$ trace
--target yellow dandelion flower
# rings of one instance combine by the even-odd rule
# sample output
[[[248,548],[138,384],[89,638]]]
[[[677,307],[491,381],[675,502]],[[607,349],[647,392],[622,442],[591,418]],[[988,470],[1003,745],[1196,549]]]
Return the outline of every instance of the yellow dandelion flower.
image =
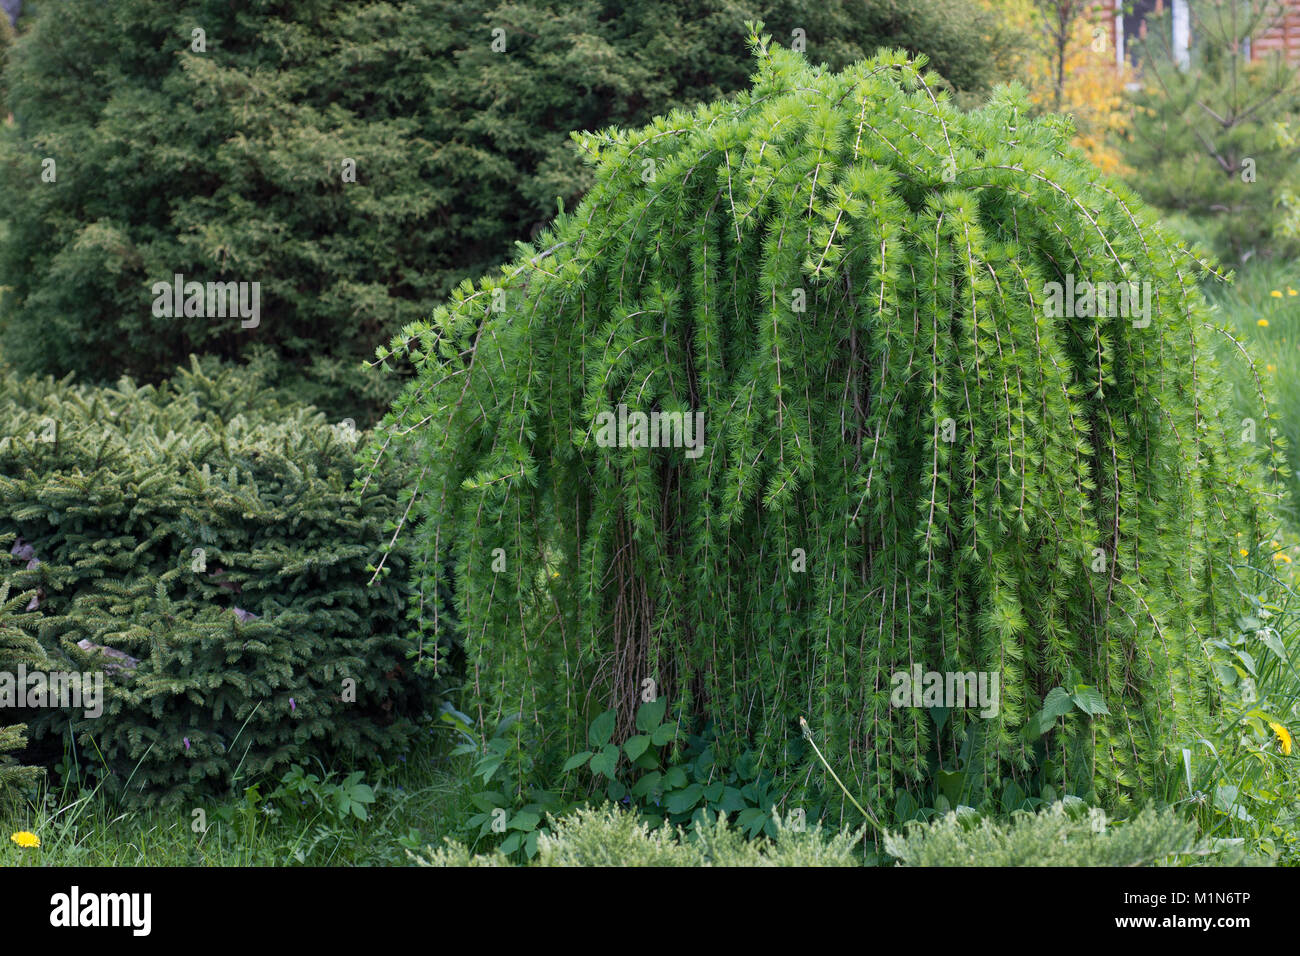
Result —
[[[1291,557],[1285,554],[1282,554],[1281,557],[1284,563],[1290,564],[1292,561]]]
[[[1278,290],[1271,290],[1269,294],[1271,297],[1278,298],[1282,298],[1282,292]]]
[[[1249,555],[1249,553],[1247,549],[1239,549],[1239,554],[1244,557]]]
[[[1276,371],[1276,365],[1272,364],[1267,364],[1266,367],[1267,372],[1272,373]]]
[[[1269,323],[1267,319],[1260,318],[1257,322],[1257,326],[1262,327],[1268,327]]]
[[[22,831],[11,834],[11,841],[24,848],[37,848],[41,845],[39,838],[33,833],[26,831]]]
[[[1296,289],[1292,288],[1293,287],[1288,286],[1287,291],[1287,296],[1295,296],[1299,294]]]
[[[1287,728],[1279,723],[1269,722],[1269,725],[1274,732],[1283,755],[1290,755],[1292,748],[1292,738]]]

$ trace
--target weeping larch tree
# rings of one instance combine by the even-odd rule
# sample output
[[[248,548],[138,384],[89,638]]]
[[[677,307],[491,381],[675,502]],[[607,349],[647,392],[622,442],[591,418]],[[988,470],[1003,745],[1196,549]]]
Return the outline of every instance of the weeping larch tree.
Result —
[[[1029,118],[1019,90],[1003,89],[972,113],[951,106],[921,62],[888,51],[834,74],[771,44],[756,25],[754,87],[732,99],[663,117],[641,130],[574,135],[597,169],[594,189],[500,275],[460,287],[449,303],[378,351],[381,363],[412,362],[419,370],[364,454],[413,454],[416,480],[397,532],[414,536],[426,638],[440,628],[437,592],[451,580],[467,659],[464,707],[485,724],[512,714],[532,757],[581,751],[588,720],[612,706],[625,736],[650,680],[683,719],[711,723],[719,762],[750,749],[787,783],[790,800],[833,801],[832,818],[848,806],[801,736],[799,717],[852,794],[887,812],[901,799],[934,797],[936,773],[960,774],[961,801],[1048,785],[1122,804],[1153,785],[1176,747],[1194,740],[1215,694],[1203,644],[1228,629],[1241,604],[1232,559],[1269,526],[1268,470],[1281,462],[1266,416],[1254,441],[1229,409],[1211,350],[1216,336],[1196,283],[1214,264],[1166,235],[1137,197],[1086,163],[1061,117]],[[896,706],[894,674],[920,670],[998,675],[996,708]],[[610,416],[631,422],[635,413],[702,415],[704,434],[694,447],[656,447],[629,424],[611,444]],[[1056,687],[1079,699],[1039,734],[1033,728]]]

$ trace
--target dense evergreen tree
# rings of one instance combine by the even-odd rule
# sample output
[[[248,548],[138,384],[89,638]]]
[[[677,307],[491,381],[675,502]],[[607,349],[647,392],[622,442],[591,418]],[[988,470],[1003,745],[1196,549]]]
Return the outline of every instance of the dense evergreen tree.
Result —
[[[0,285],[10,286],[4,342],[12,360],[28,371],[112,378],[123,372],[155,381],[192,351],[231,357],[259,344],[284,357],[305,398],[359,421],[381,406],[383,377],[360,375],[359,358],[405,323],[421,318],[461,280],[497,264],[563,201],[571,206],[590,183],[567,135],[616,122],[642,124],[655,114],[735,91],[748,72],[741,22],[762,5],[787,32],[803,31],[811,55],[842,66],[886,42],[928,52],[960,88],[983,89],[992,80],[983,62],[984,42],[998,31],[973,0],[891,0],[763,5],[747,1],[545,2],[302,0],[229,5],[225,0],[62,0],[41,5],[28,34],[15,50],[10,82],[17,127],[0,159],[0,185],[13,229],[0,251]],[[152,285],[178,274],[197,281],[260,282],[261,319],[254,329],[231,317],[154,315]]]
[[[6,15],[0,12],[0,120],[4,119],[7,112],[5,105],[6,97],[4,78],[4,73],[8,58],[9,51],[14,39],[13,29]]]
[[[1252,446],[1227,412],[1196,279],[1208,261],[1171,240],[1135,195],[1088,164],[1057,117],[1030,120],[1021,93],[1004,89],[983,109],[964,114],[903,54],[883,54],[834,74],[753,36],[760,63],[752,91],[691,111],[675,111],[640,129],[578,137],[595,167],[592,191],[500,276],[462,287],[429,321],[406,328],[380,355],[418,370],[368,450],[378,462],[396,449],[419,457],[420,482],[408,513],[429,589],[451,562],[472,675],[466,709],[485,722],[522,712],[513,730],[532,755],[580,751],[587,720],[613,706],[624,736],[649,679],[684,716],[711,719],[721,761],[750,746],[800,794],[838,798],[800,738],[803,714],[851,791],[875,807],[892,806],[898,789],[933,798],[939,778],[971,803],[1000,788],[1097,790],[1113,801],[1151,787],[1173,742],[1195,739],[1212,690],[1202,643],[1229,629],[1239,601],[1226,563],[1240,541],[1255,541],[1265,518],[1258,459],[1278,461],[1265,422]],[[1001,705],[984,721],[972,710],[893,704],[895,674],[913,669],[997,674]],[[703,416],[703,444],[655,448],[609,423],[630,412]],[[1108,281],[1131,296],[1127,308],[1086,309],[1083,288]]]

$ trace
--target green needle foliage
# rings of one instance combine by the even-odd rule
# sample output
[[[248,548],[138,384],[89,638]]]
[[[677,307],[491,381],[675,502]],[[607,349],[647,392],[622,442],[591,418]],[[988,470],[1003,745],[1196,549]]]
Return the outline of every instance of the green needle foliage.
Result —
[[[363,759],[398,753],[409,742],[422,702],[407,654],[405,556],[389,552],[393,575],[367,587],[403,477],[396,468],[373,479],[359,498],[352,487],[358,434],[348,423],[332,424],[312,407],[280,403],[252,372],[195,361],[162,387],[140,386],[125,377],[112,389],[9,376],[0,381],[0,537],[0,575],[25,601],[0,620],[0,670],[12,671],[21,655],[49,655],[41,670],[103,674],[102,715],[77,707],[35,706],[17,713],[29,726],[32,756],[51,766],[69,750],[82,770],[133,800],[176,802],[224,793],[231,785],[315,756]]]
[[[1104,812],[1075,799],[1054,804],[1039,813],[1018,813],[1008,821],[984,818],[972,811],[947,814],[928,823],[909,826],[907,834],[891,833],[884,839],[887,855],[903,866],[1146,866],[1164,863],[1193,865],[1204,861],[1218,866],[1246,864],[1243,852],[1230,846],[1222,851],[1197,838],[1195,825],[1179,819],[1171,810],[1146,809],[1128,821],[1108,821]],[[652,829],[634,815],[607,806],[599,809],[579,809],[555,821],[555,833],[541,837],[539,855],[529,866],[851,866],[865,863],[860,832],[824,833],[810,828],[800,832],[777,822],[776,838],[747,842],[725,818],[693,830],[691,840],[681,831],[664,826]],[[408,852],[417,865],[437,867],[511,867],[511,860],[499,852],[475,852],[450,840],[444,847]]]
[[[576,137],[595,164],[595,184],[581,205],[500,276],[469,286],[378,354],[411,361],[419,372],[374,437],[372,465],[397,448],[419,457],[418,486],[408,507],[426,591],[452,570],[470,668],[468,712],[485,719],[522,712],[538,750],[581,751],[587,721],[609,706],[618,712],[618,740],[629,734],[647,679],[685,713],[713,719],[720,765],[751,746],[797,797],[848,804],[799,734],[805,714],[827,761],[863,805],[892,805],[899,788],[924,798],[938,773],[963,775],[962,803],[1000,787],[1043,785],[1120,800],[1150,785],[1170,744],[1197,733],[1210,689],[1202,643],[1229,627],[1238,602],[1226,564],[1267,518],[1262,458],[1278,463],[1266,421],[1252,445],[1228,412],[1197,280],[1208,263],[1163,233],[1137,197],[1087,164],[1058,118],[1031,120],[1020,92],[1002,89],[979,111],[960,113],[905,54],[885,52],[837,74],[751,36],[759,64],[752,89],[734,100],[669,114],[642,129]],[[917,665],[926,670],[996,673],[1002,694],[996,716],[891,704],[891,676]],[[703,413],[702,448],[604,447],[600,416],[625,404],[631,411]],[[1046,282],[1149,282],[1149,323],[1136,316],[1052,316],[1046,286]]]
[[[816,57],[844,65],[889,42],[928,53],[959,90],[985,92],[995,77],[985,48],[1011,42],[975,0],[891,0],[887,2],[708,0],[508,0],[298,0],[292,3],[231,4],[225,0],[62,0],[38,4],[30,27],[13,50],[7,80],[16,126],[0,137],[0,191],[13,229],[0,247],[0,285],[8,286],[3,334],[7,356],[24,371],[113,381],[120,373],[157,382],[191,352],[233,358],[256,348],[272,352],[306,400],[369,424],[387,408],[397,383],[360,372],[360,358],[407,323],[424,318],[462,279],[498,266],[563,197],[571,206],[591,182],[568,131],[644,123],[660,112],[726,95],[743,85],[748,66],[740,24],[761,7],[790,35],[798,28]],[[227,318],[152,315],[150,286],[178,274],[197,282],[260,281],[262,317],[256,329]],[[55,180],[44,179],[46,159],[55,161]]]
[[[21,664],[30,671],[49,668],[49,660],[40,644],[30,635],[14,624],[14,619],[35,596],[34,590],[12,595],[9,581],[0,582],[0,673],[15,674]],[[11,754],[23,750],[27,744],[26,725],[21,723],[11,723],[10,715],[0,711],[0,811],[18,798],[25,787],[38,780],[42,774],[41,768],[21,765]],[[8,24],[0,13],[0,29]],[[7,543],[0,537],[0,544]]]
[[[862,864],[861,834],[850,832],[825,833],[815,829],[795,830],[776,817],[776,839],[745,840],[742,830],[723,817],[693,830],[689,839],[683,829],[665,825],[653,828],[635,815],[607,805],[599,808],[579,808],[555,820],[555,833],[540,836],[539,855],[527,865],[538,867],[612,866],[629,867],[773,867],[847,867]],[[511,867],[510,859],[498,851],[478,854],[450,839],[445,846],[407,852],[419,867]]]
[[[6,95],[3,77],[9,54],[9,49],[12,45],[14,40],[14,32],[6,15],[0,13],[0,119],[3,119],[7,111],[5,105]]]
[[[428,35],[443,27],[427,18],[428,5],[330,0],[232,5],[222,0],[71,1],[39,5],[30,27],[11,51],[8,84],[15,125],[0,141],[0,182],[12,228],[0,254],[0,283],[8,286],[4,335],[7,358],[24,371],[111,381],[123,373],[157,383],[191,352],[231,358],[257,346],[276,354],[310,400],[329,400],[332,415],[367,421],[388,403],[360,371],[361,357],[405,322],[423,316],[446,288],[430,265],[449,238],[428,228],[439,200],[431,145],[416,118],[434,107],[421,77],[428,68]],[[152,285],[180,273],[190,282],[260,282],[260,325],[244,328],[239,318],[153,314]],[[43,178],[46,160],[54,160],[53,181]]]
[[[910,825],[905,833],[890,833],[884,842],[887,853],[905,866],[1040,866],[1049,867],[1072,866],[1110,867],[1149,866],[1165,863],[1194,863],[1201,859],[1215,866],[1242,865],[1246,858],[1239,848],[1227,846],[1220,848],[1198,838],[1196,825],[1178,817],[1173,810],[1147,807],[1128,821],[1108,821],[1104,812],[1075,799],[1057,803],[1038,813],[1017,813],[1008,821],[997,821],[969,813],[949,813],[927,823]]]

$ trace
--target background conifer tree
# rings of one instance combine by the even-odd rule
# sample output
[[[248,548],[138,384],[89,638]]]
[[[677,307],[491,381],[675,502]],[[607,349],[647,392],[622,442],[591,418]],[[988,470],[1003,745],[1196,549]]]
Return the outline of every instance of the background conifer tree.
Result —
[[[1237,266],[1253,256],[1285,255],[1298,246],[1280,227],[1279,200],[1300,188],[1300,142],[1293,127],[1300,110],[1300,73],[1277,51],[1256,51],[1252,61],[1250,45],[1282,16],[1285,8],[1276,0],[1188,0],[1193,41],[1184,67],[1172,49],[1169,13],[1150,19],[1145,36],[1134,40],[1141,57],[1141,88],[1133,97],[1131,123],[1122,140],[1126,163],[1134,170],[1129,181],[1147,201],[1179,215],[1179,222],[1205,238],[1223,259]]]
[[[622,122],[638,126],[657,114],[740,89],[749,67],[739,28],[754,2],[551,2],[319,0],[234,6],[222,0],[61,0],[43,4],[14,53],[8,83],[17,124],[0,156],[0,184],[12,230],[0,247],[0,285],[11,287],[0,315],[8,357],[25,371],[113,380],[122,373],[156,382],[192,352],[231,357],[264,348],[285,361],[280,378],[335,417],[367,422],[386,405],[385,377],[361,374],[358,361],[405,323],[423,318],[460,281],[497,265],[563,202],[571,207],[591,182],[568,133]],[[994,24],[973,0],[785,3],[769,7],[785,31],[803,30],[810,54],[841,66],[885,43],[928,52],[959,89],[984,90],[995,79],[983,56]],[[154,317],[150,285],[179,273],[197,281],[260,281],[263,317],[257,329],[205,316]],[[56,161],[57,182],[42,179],[45,158]],[[355,181],[347,181],[346,160],[355,160]]]

